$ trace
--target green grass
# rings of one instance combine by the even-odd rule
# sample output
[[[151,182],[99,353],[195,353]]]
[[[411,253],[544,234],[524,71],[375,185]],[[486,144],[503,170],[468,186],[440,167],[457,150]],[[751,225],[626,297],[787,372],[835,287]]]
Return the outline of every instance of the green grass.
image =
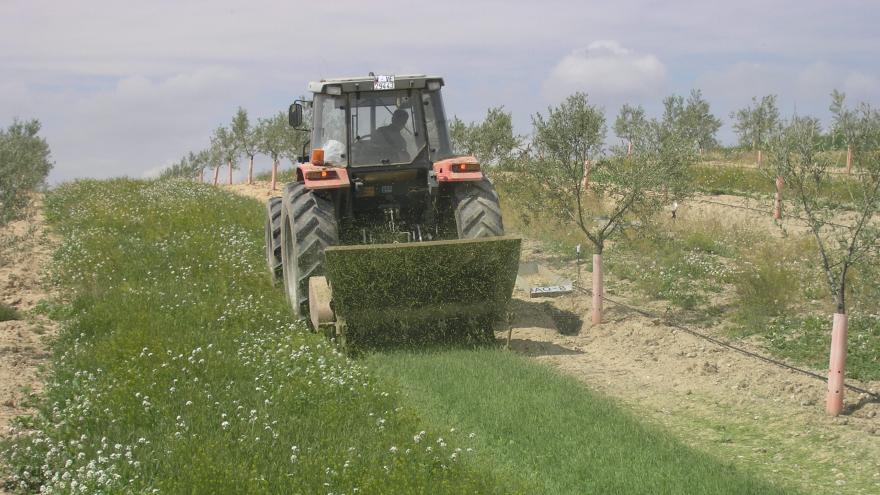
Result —
[[[425,441],[433,444],[440,433],[425,427],[412,409],[403,406],[393,388],[292,319],[281,292],[271,286],[263,257],[263,205],[207,186],[180,181],[151,182],[116,180],[107,182],[86,181],[63,185],[47,197],[47,217],[65,238],[55,257],[53,277],[71,303],[64,312],[45,305],[41,310],[66,317],[54,351],[54,374],[38,416],[20,421],[21,435],[2,450],[14,486],[35,491],[42,485],[51,492],[123,493],[354,493],[448,493],[520,492],[518,479],[501,479],[471,463],[468,438],[442,433],[448,445],[427,451],[411,442],[423,429]]]
[[[550,368],[500,350],[375,354],[367,361],[389,380],[395,380],[404,391],[406,401],[438,429],[456,428],[473,435],[476,460],[501,477],[523,476],[530,482],[534,493],[557,494],[677,494],[707,493],[754,494],[790,493],[783,489],[774,487],[713,458],[684,446],[669,435],[644,425],[606,399],[590,391],[570,377],[561,376]]]
[[[3,303],[0,303],[0,322],[15,320],[21,319],[21,315],[14,307],[7,305]]]
[[[768,347],[776,354],[797,362],[804,363],[816,369],[827,369],[829,357],[830,340],[832,323],[830,317],[808,316],[780,317],[772,320],[766,329],[765,340]],[[877,351],[880,347],[880,316],[876,315],[850,315],[848,322],[846,369],[847,377],[862,380],[880,380],[880,355]]]

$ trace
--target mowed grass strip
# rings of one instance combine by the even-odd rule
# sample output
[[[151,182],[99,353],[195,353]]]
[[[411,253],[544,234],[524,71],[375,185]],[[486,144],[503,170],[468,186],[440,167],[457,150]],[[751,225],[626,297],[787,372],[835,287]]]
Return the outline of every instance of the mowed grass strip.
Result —
[[[404,391],[408,403],[437,428],[464,428],[474,436],[476,454],[482,463],[501,477],[525,477],[543,494],[778,494],[795,492],[776,487],[683,445],[664,432],[645,426],[606,399],[590,391],[570,377],[563,376],[548,367],[504,351],[491,350],[374,354],[368,361],[388,379],[395,380]]]
[[[61,186],[47,197],[47,217],[65,239],[56,255],[53,275],[70,304],[43,308],[65,322],[55,349],[54,372],[43,407],[35,418],[21,421],[20,435],[0,452],[9,467],[10,488],[51,493],[303,493],[493,493],[522,491],[515,478],[501,479],[473,467],[470,438],[426,429],[412,410],[402,406],[398,394],[364,367],[340,354],[333,345],[293,321],[281,291],[272,287],[263,255],[263,207],[257,202],[202,185],[175,181],[153,182],[118,180],[77,182]]]

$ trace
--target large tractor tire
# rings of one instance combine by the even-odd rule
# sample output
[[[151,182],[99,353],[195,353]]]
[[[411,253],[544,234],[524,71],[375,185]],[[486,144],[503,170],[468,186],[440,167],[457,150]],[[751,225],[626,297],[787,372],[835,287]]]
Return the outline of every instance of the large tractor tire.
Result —
[[[300,183],[290,183],[286,187],[283,195],[281,217],[281,254],[283,269],[283,282],[286,295],[296,317],[304,318],[308,316],[309,277],[323,275],[324,248],[338,243],[338,230],[333,203],[320,197]]]
[[[499,236],[504,235],[504,230],[498,196],[493,184],[485,177],[482,181],[465,183],[458,186],[453,193],[452,202],[452,207],[456,224],[458,239],[466,239]]]
[[[283,271],[282,268],[281,221],[283,200],[279,197],[273,197],[268,200],[266,205],[265,242],[267,263],[273,285],[277,285],[282,282]]]

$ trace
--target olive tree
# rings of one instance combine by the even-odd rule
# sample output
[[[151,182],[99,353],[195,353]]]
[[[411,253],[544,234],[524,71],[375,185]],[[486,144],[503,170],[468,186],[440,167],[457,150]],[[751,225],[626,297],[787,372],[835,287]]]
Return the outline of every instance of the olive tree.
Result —
[[[472,122],[468,125],[455,116],[450,123],[450,139],[456,152],[474,156],[483,164],[491,167],[503,164],[511,158],[517,148],[521,145],[522,139],[514,134],[511,113],[505,112],[503,107],[489,108],[484,120],[480,123]]]
[[[761,151],[767,145],[771,135],[778,131],[781,125],[780,116],[776,103],[777,95],[767,95],[758,100],[756,96],[752,98],[752,104],[729,114],[734,121],[734,130],[739,138],[740,146],[745,147],[758,152],[758,163],[761,163]]]
[[[621,108],[613,126],[614,133],[627,141],[627,154],[631,154],[634,139],[643,133],[648,124],[645,111],[641,105],[635,106],[624,104]]]
[[[238,149],[248,157],[249,161],[247,183],[252,185],[253,181],[253,176],[254,158],[257,152],[257,146],[255,133],[253,128],[251,127],[247,112],[244,108],[239,107],[233,119],[231,126],[231,130]]]
[[[852,179],[845,181],[848,192],[846,199],[851,205],[851,217],[842,226],[839,221],[832,225],[833,218],[841,213],[841,207],[836,203],[827,201],[822,195],[830,189],[832,160],[823,150],[821,131],[818,120],[811,117],[795,117],[788,122],[784,129],[776,133],[770,142],[769,166],[779,175],[785,178],[794,198],[794,205],[805,220],[816,243],[823,273],[835,311],[832,333],[832,341],[827,408],[828,413],[835,415],[841,411],[842,407],[847,319],[847,283],[852,267],[878,254],[880,236],[880,113],[864,103],[851,114],[851,145],[854,152]]]
[[[845,104],[845,94],[834,89],[831,94],[832,101],[829,109],[832,113],[833,117],[831,133],[834,141],[838,138],[842,141],[847,150],[846,165],[846,172],[851,175],[852,167],[852,158],[853,156],[852,143],[854,139],[854,120],[855,118],[854,111],[847,108]]]
[[[602,314],[602,257],[607,240],[636,225],[632,220],[640,216],[645,223],[662,207],[664,199],[660,191],[666,188],[677,199],[687,194],[688,167],[694,159],[693,146],[675,129],[657,121],[649,121],[632,136],[634,147],[631,156],[619,151],[598,161],[593,182],[584,183],[584,161],[602,154],[606,130],[605,117],[602,109],[589,103],[586,93],[575,93],[556,107],[549,107],[547,117],[539,113],[533,116],[533,145],[539,157],[535,163],[523,163],[516,169],[516,193],[532,195],[530,203],[535,206],[524,213],[528,216],[553,216],[561,222],[578,228],[593,246],[593,324],[600,323]]]
[[[255,132],[255,138],[256,148],[259,152],[268,156],[272,161],[272,168],[271,183],[272,191],[276,189],[278,165],[281,158],[289,153],[294,145],[293,141],[290,135],[297,132],[289,127],[287,115],[285,112],[280,112],[272,117],[265,119],[259,119]]]
[[[219,157],[219,164],[228,164],[228,184],[232,184],[233,180],[233,169],[236,168],[236,162],[239,155],[240,151],[233,132],[222,125],[216,129],[211,139],[212,143],[212,147]],[[218,173],[215,173],[215,184],[218,175]]]
[[[38,120],[20,121],[16,119],[7,129],[0,129],[0,226],[19,217],[30,200],[30,193],[45,183],[46,178],[53,165],[50,159],[50,149],[44,138],[37,136],[42,126]]]

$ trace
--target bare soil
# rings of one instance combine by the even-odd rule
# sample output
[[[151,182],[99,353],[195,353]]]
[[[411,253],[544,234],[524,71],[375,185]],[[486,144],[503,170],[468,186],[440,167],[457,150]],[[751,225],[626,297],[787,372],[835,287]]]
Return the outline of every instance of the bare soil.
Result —
[[[37,196],[23,219],[8,224],[0,229],[0,302],[15,308],[22,319],[0,322],[0,440],[10,433],[10,422],[14,417],[32,413],[31,401],[43,391],[42,368],[50,363],[49,344],[58,331],[58,325],[44,316],[34,314],[30,311],[41,301],[52,297],[43,280],[53,252],[58,243],[57,238],[50,234],[46,226],[43,215],[42,198]],[[4,493],[0,483],[0,493]]]
[[[847,412],[836,419],[824,414],[825,382],[736,352],[666,325],[662,318],[649,318],[607,302],[603,324],[590,327],[590,296],[578,292],[554,298],[530,298],[526,284],[554,283],[542,272],[543,280],[524,278],[514,292],[511,349],[549,365],[614,399],[633,415],[666,430],[698,450],[780,484],[800,488],[809,493],[880,493],[880,404],[850,391],[846,395]],[[717,217],[755,229],[759,226],[779,230],[767,214],[692,202],[679,209],[679,215]],[[264,182],[251,185],[224,186],[233,192],[264,200],[273,195]],[[538,242],[525,241],[522,261],[535,261],[547,267],[548,262]],[[575,280],[576,266],[554,267],[559,278]],[[745,205],[743,197],[726,196],[698,198]],[[880,381],[856,384],[875,393],[880,392]],[[644,308],[661,315],[666,305],[659,301]],[[765,355],[757,345],[739,341],[737,345]],[[698,329],[719,338],[720,328]],[[626,293],[608,296],[630,303]],[[582,280],[589,281],[589,267],[582,267]],[[504,341],[509,333],[502,329],[495,336]],[[823,375],[826,370],[812,370]]]

